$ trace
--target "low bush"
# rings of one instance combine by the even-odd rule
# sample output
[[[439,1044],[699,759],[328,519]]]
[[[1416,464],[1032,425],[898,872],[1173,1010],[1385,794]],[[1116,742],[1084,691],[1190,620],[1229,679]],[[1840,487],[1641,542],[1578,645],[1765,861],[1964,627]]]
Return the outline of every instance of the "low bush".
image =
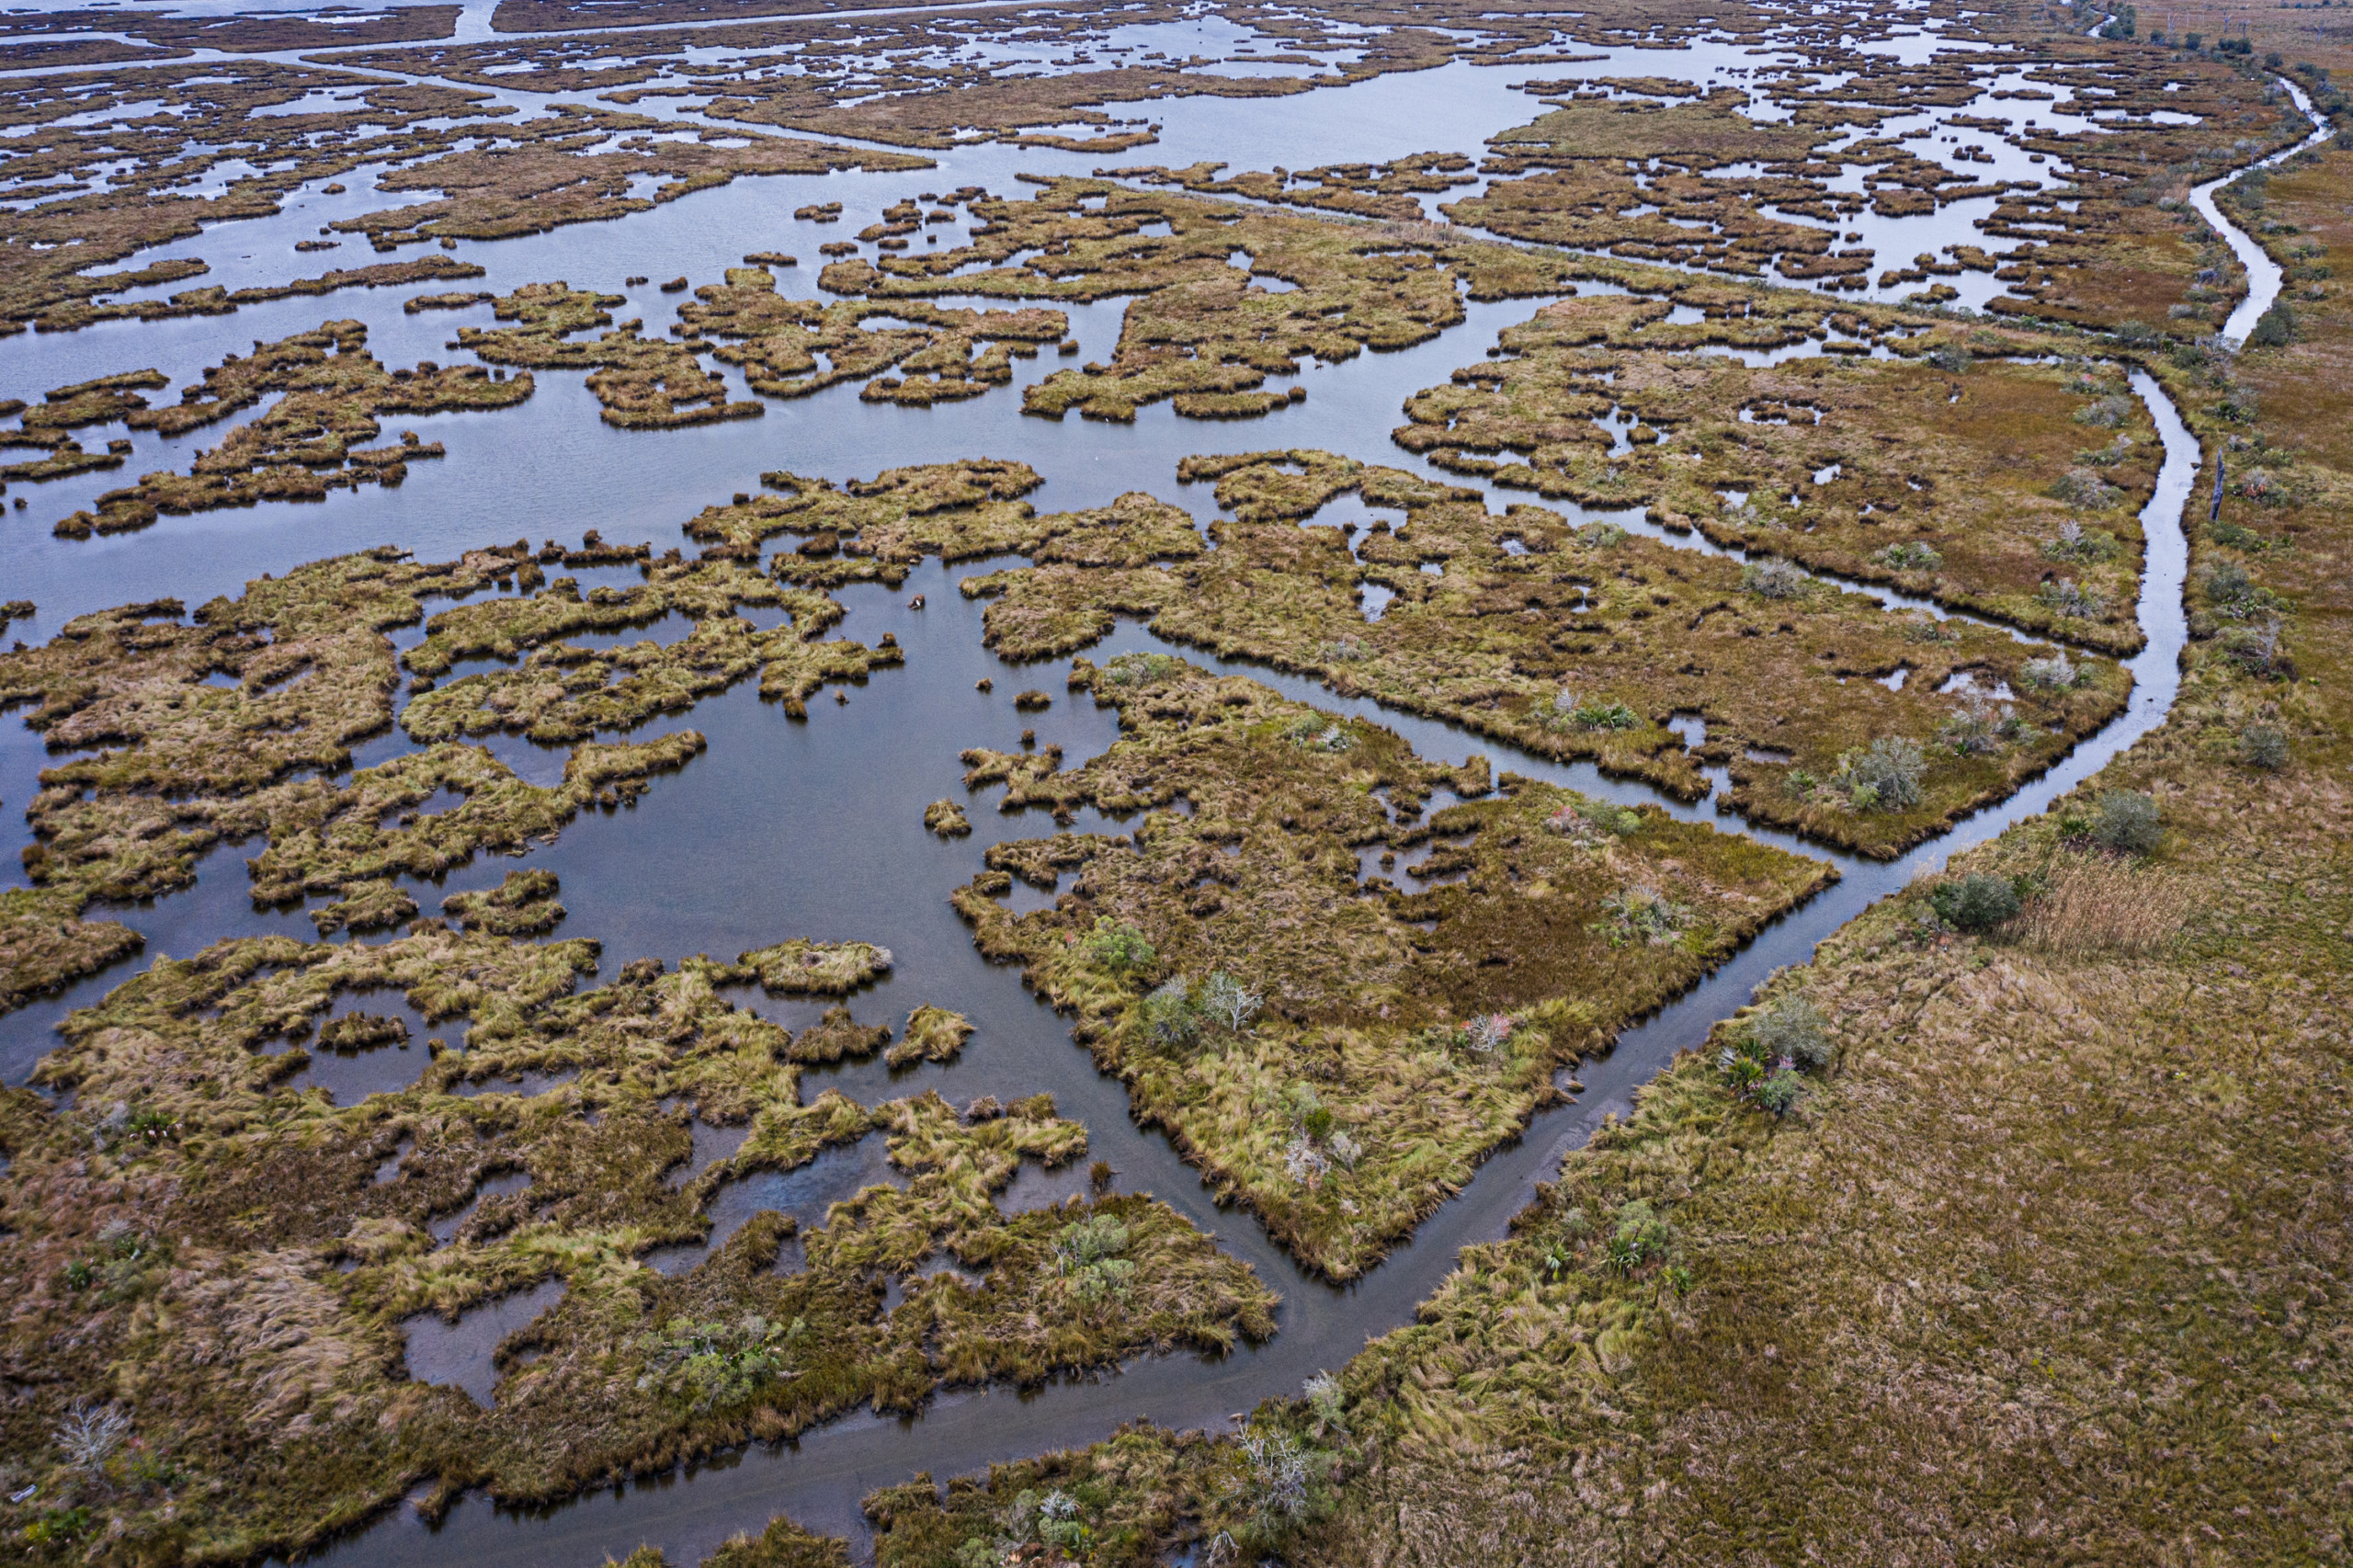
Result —
[[[2047,487],[2046,494],[2068,505],[2087,509],[2103,510],[2114,506],[2121,497],[2121,492],[2109,484],[2095,471],[2086,467],[2073,467]]]
[[[1263,996],[1222,971],[1211,974],[1202,988],[1200,1005],[1203,1011],[1237,1037],[1246,1030],[1263,1005]]]
[[[2251,723],[2242,730],[2239,739],[2242,757],[2248,765],[2269,771],[2275,771],[2286,766],[2290,756],[2288,743],[2284,733],[2276,726],[2263,723]]]
[[[1116,687],[1137,687],[1155,683],[1176,673],[1183,667],[1181,660],[1171,655],[1156,653],[1127,653],[1110,659],[1102,668],[1101,677]]]
[[[1616,1213],[1616,1226],[1608,1248],[1608,1266],[1619,1274],[1631,1274],[1645,1263],[1664,1259],[1673,1252],[1677,1236],[1672,1224],[1657,1215],[1647,1199],[1636,1199],[1621,1206]]]
[[[1596,698],[1581,699],[1565,689],[1558,692],[1551,704],[1540,711],[1539,720],[1545,727],[1555,731],[1615,732],[1637,728],[1643,722],[1640,714],[1622,701]]]
[[[1918,805],[1922,798],[1920,781],[1925,769],[1925,756],[1918,743],[1901,737],[1881,737],[1864,748],[1857,748],[1843,754],[1828,787],[1844,796],[1853,810],[1904,810]]]
[[[2083,587],[2070,577],[2042,584],[2036,596],[2037,602],[2063,618],[2096,619],[2106,611],[2106,598],[2096,590]]]
[[[1100,915],[1085,943],[1088,958],[1117,974],[1125,975],[1150,968],[1157,955],[1153,944],[1138,927]]]
[[[1929,901],[1940,918],[1955,928],[1963,931],[1984,931],[2004,924],[2018,915],[2022,903],[2013,881],[2006,877],[1984,873],[1972,873],[1959,880],[1944,882],[1931,892]]]
[[[2087,530],[2075,519],[2063,521],[2057,535],[2041,545],[2041,553],[2048,559],[2084,562],[2096,562],[2113,558],[2120,548],[2114,535],[2107,530]]]
[[[1803,1069],[1819,1070],[1828,1065],[1835,1051],[1826,1031],[1827,1019],[1818,1006],[1802,994],[1789,994],[1777,999],[1749,1022],[1746,1034],[1768,1057],[1777,1062],[1786,1060]]]
[[[1607,917],[1591,927],[1615,949],[1635,944],[1663,946],[1677,941],[1690,919],[1691,910],[1666,899],[1654,888],[1637,884],[1601,900],[1601,908]]]
[[[1779,557],[1765,561],[1745,562],[1742,569],[1742,588],[1769,600],[1788,600],[1803,597],[1812,590],[1813,580],[1793,563]]]
[[[2099,398],[2075,412],[2072,417],[2075,423],[2101,428],[2116,428],[2129,420],[2134,406],[2134,400],[2127,394],[2112,393]]]
[[[1082,1300],[1123,1299],[1129,1292],[1137,1266],[1122,1256],[1130,1242],[1129,1229],[1113,1215],[1097,1214],[1066,1225],[1056,1241],[1054,1254],[1057,1273],[1071,1281],[1074,1291]]]
[[[2101,846],[2124,854],[2145,855],[2154,851],[2162,837],[2162,823],[2157,804],[2149,794],[2128,790],[2111,790],[2099,797],[2091,826],[2091,837]]]
[[[2061,691],[2072,689],[2089,681],[2090,672],[2075,665],[2063,650],[2050,657],[2029,660],[2021,666],[2021,678],[2028,686],[2045,690]]]
[[[1191,983],[1181,973],[1162,983],[1144,998],[1140,1008],[1141,1020],[1153,1040],[1163,1046],[1181,1048],[1194,1044],[1199,1037],[1202,1023],[1200,1012],[1193,1001]]]
[[[1940,567],[1944,562],[1941,554],[1932,547],[1918,541],[1903,541],[1884,547],[1870,558],[1879,564],[1898,571],[1932,571]]]
[[[2296,335],[2297,323],[2294,311],[2287,300],[2279,299],[2262,313],[2245,338],[2245,347],[2251,348],[2283,347],[2292,342]]]

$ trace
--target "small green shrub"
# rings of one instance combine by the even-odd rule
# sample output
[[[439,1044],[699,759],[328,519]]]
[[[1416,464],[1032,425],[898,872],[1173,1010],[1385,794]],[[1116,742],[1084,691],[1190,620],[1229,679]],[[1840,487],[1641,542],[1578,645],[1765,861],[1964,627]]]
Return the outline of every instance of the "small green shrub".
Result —
[[[638,1342],[646,1368],[636,1381],[640,1390],[657,1388],[699,1410],[737,1404],[792,1371],[786,1351],[807,1332],[804,1321],[796,1317],[788,1327],[752,1313],[732,1323],[714,1321],[698,1322],[682,1314],[670,1318],[660,1330],[642,1335]]]
[[[1087,958],[1118,974],[1124,975],[1149,968],[1156,960],[1156,949],[1141,930],[1131,925],[1099,915],[1084,946]]]
[[[2103,510],[2112,506],[2123,497],[2121,491],[2110,485],[2094,470],[2081,466],[2071,468],[2045,490],[2047,494],[2068,505],[2092,510]]]
[[[2245,347],[2252,348],[2287,346],[2295,339],[2297,325],[2295,312],[2285,298],[2277,301],[2262,313],[2247,335]]]
[[[1654,889],[1639,883],[1601,900],[1601,908],[1608,918],[1594,925],[1593,930],[1606,938],[1614,949],[1634,944],[1663,946],[1676,942],[1692,917],[1690,908],[1670,902]]]
[[[1852,810],[1862,812],[1877,809],[1904,810],[1918,805],[1922,798],[1920,781],[1925,769],[1925,757],[1920,744],[1903,737],[1881,737],[1865,748],[1851,749],[1840,756],[1838,771],[1830,781],[1830,787],[1846,797]]]
[[[1761,562],[1751,561],[1743,565],[1741,582],[1744,590],[1769,600],[1789,600],[1803,597],[1811,591],[1813,581],[1791,562],[1777,557]]]
[[[2115,428],[2121,426],[2130,418],[2134,407],[2134,400],[2123,393],[2112,393],[2099,398],[2076,411],[2072,417],[2075,423],[2100,428]]]
[[[1647,1199],[1634,1199],[1620,1208],[1616,1216],[1617,1223],[1607,1251],[1609,1267],[1620,1274],[1630,1274],[1648,1262],[1665,1258],[1672,1253],[1677,1237],[1672,1224],[1657,1215]]]
[[[1804,1081],[1795,1071],[1782,1070],[1771,1073],[1756,1084],[1749,1097],[1759,1108],[1778,1117],[1787,1113],[1802,1093]]]
[[[2020,907],[2020,900],[2012,881],[2003,876],[1972,872],[1957,881],[1949,881],[1934,889],[1928,900],[1941,919],[1963,932],[1988,930],[2016,916]]]
[[[2090,672],[2075,665],[2063,650],[2049,657],[2026,661],[2020,669],[2021,678],[2028,686],[2050,691],[2070,690],[2090,682]]]
[[[1178,673],[1183,663],[1174,656],[1158,653],[1128,653],[1113,657],[1102,669],[1102,678],[1116,687],[1133,687],[1154,684]]]
[[[1131,1241],[1129,1229],[1112,1214],[1096,1214],[1065,1226],[1055,1242],[1054,1256],[1057,1273],[1072,1281],[1074,1292],[1083,1300],[1124,1299],[1131,1289],[1137,1265],[1123,1256]]]
[[[2098,529],[2087,530],[2075,519],[2067,519],[2062,523],[2058,534],[2041,545],[2040,551],[2047,559],[2082,562],[2096,562],[2108,560],[2118,554],[2120,547],[2113,532]]]
[[[2096,590],[2083,587],[2070,577],[2042,584],[2036,596],[2037,602],[2063,617],[2091,619],[2104,615],[2107,606],[2105,597]]]
[[[1615,732],[1637,728],[1643,722],[1640,714],[1620,700],[1579,697],[1565,688],[1557,693],[1552,702],[1538,711],[1537,720],[1546,728],[1557,731]]]
[[[2248,765],[2269,771],[2275,771],[2286,766],[2290,756],[2285,733],[2276,726],[2261,723],[2250,723],[2240,733],[2241,756]]]
[[[1181,973],[1162,983],[1145,997],[1140,1006],[1140,1019],[1154,1040],[1165,1046],[1182,1048],[1197,1042],[1201,1029],[1201,1016],[1191,996],[1191,983]]]
[[[1932,547],[1918,541],[1902,541],[1882,548],[1870,558],[1876,562],[1895,571],[1932,571],[1940,567],[1944,562],[1941,554]]]
[[[1303,1391],[1318,1435],[1329,1434],[1346,1436],[1347,1429],[1344,1392],[1337,1378],[1327,1371],[1319,1373],[1306,1381]]]
[[[1327,1504],[1323,1483],[1335,1464],[1335,1455],[1286,1433],[1252,1429],[1236,1440],[1238,1466],[1221,1500],[1236,1520],[1235,1529],[1256,1550],[1271,1547],[1294,1528],[1313,1519]]]
[[[2129,790],[2111,790],[2099,797],[2093,820],[2090,835],[2100,845],[2119,852],[2143,855],[2154,852],[2162,838],[2162,823],[2157,804],[2149,794]]]
[[[1305,750],[1337,755],[1352,749],[1356,740],[1350,730],[1313,711],[1300,714],[1284,729],[1285,738]]]
[[[1771,1060],[1787,1060],[1804,1069],[1819,1070],[1828,1065],[1836,1051],[1827,1036],[1827,1020],[1821,1009],[1802,994],[1788,994],[1777,999],[1748,1023],[1747,1036]]]

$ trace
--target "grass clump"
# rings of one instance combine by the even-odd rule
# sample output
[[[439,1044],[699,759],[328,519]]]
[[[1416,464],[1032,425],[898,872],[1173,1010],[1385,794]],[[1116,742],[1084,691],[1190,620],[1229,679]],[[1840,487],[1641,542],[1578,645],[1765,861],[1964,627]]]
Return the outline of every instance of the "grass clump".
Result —
[[[1188,458],[1179,477],[1213,483],[1223,515],[1209,526],[1217,547],[1161,568],[1044,564],[995,572],[965,587],[992,601],[984,622],[999,653],[1017,658],[1074,649],[1107,633],[1121,615],[1146,616],[1159,636],[1315,676],[1338,693],[1458,722],[1557,758],[1589,758],[1612,774],[1644,778],[1688,801],[1710,793],[1701,756],[1665,740],[1646,714],[1707,713],[1711,744],[1733,748],[1733,809],[1872,855],[1892,855],[1959,812],[2002,796],[2118,710],[2127,687],[2111,662],[2077,657],[2093,678],[2063,692],[2024,686],[2019,665],[2051,652],[1978,625],[1950,624],[1930,643],[1908,640],[1914,618],[1889,615],[1873,600],[1817,580],[1802,598],[1773,599],[1741,591],[1741,562],[1631,536],[1600,558],[1576,545],[1567,519],[1532,505],[1492,513],[1475,493],[1324,452],[1302,449]],[[2026,730],[2000,754],[1955,764],[1946,754],[1922,779],[1920,806],[1900,812],[1848,811],[1844,798],[1811,800],[1744,766],[1742,751],[1779,752],[1819,779],[1877,735],[1932,733],[1949,708],[1937,688],[1962,668],[1992,672],[2018,689]],[[1351,492],[1373,506],[1404,509],[1404,527],[1377,526],[1348,541],[1337,528],[1297,526]],[[1367,622],[1359,599],[1368,585],[1390,591],[1379,619]],[[1900,690],[1864,678],[1902,665],[1912,676]],[[1304,740],[1343,726],[1295,717]],[[2008,608],[2031,606],[2038,563]],[[1823,561],[1827,570],[1856,571],[1859,556]]]
[[[556,899],[560,884],[555,873],[540,869],[509,872],[497,888],[477,892],[454,894],[443,901],[443,912],[465,928],[506,936],[539,935],[553,929],[565,917],[565,909]]]
[[[975,1027],[961,1014],[927,1004],[912,1010],[898,1041],[885,1051],[885,1064],[895,1069],[921,1061],[945,1064],[955,1060]]]

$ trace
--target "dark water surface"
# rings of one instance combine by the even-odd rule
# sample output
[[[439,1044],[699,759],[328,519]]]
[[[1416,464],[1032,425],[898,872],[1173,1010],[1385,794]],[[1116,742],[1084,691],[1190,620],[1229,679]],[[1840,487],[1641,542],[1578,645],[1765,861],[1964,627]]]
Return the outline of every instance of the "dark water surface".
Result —
[[[1054,831],[1044,815],[1000,813],[995,787],[968,802],[973,835],[942,841],[921,828],[926,802],[964,796],[957,753],[970,745],[1013,749],[1026,728],[1076,767],[1117,738],[1110,712],[1063,694],[1063,662],[1011,669],[980,645],[980,610],[955,584],[996,563],[921,566],[902,587],[842,589],[848,638],[896,637],[908,661],[790,721],[749,681],[631,737],[697,728],[710,749],[626,810],[585,812],[526,860],[560,875],[567,935],[603,939],[608,969],[639,955],[726,957],[790,937],[879,941],[896,955],[890,977],[849,1004],[860,1020],[899,1026],[915,1006],[950,1006],[978,1026],[957,1062],[893,1073],[876,1061],[807,1073],[805,1096],[833,1085],[864,1103],[936,1089],[953,1102],[1051,1092],[1128,1189],[1165,1199],[1284,1294],[1277,1337],[1223,1358],[1161,1357],[1029,1393],[993,1388],[944,1394],[914,1421],[855,1415],[806,1435],[524,1515],[469,1496],[437,1528],[404,1507],[321,1554],[350,1568],[445,1562],[589,1565],[651,1541],[684,1563],[777,1513],[863,1543],[858,1499],[871,1487],[1092,1440],[1140,1415],[1169,1426],[1216,1427],[1409,1320],[1470,1243],[1495,1239],[1565,1153],[1764,979],[1926,867],[2045,806],[2164,718],[2177,687],[2186,552],[2178,520],[2198,469],[2197,446],[2152,381],[2134,377],[2165,439],[2165,464],[2143,521],[2149,540],[2133,699],[2125,716],[2012,799],[1892,865],[1860,861],[1771,832],[1756,836],[1839,867],[1841,880],[1584,1069],[1578,1102],[1543,1114],[1381,1267],[1344,1289],[1302,1274],[1247,1215],[1219,1209],[1164,1138],[1134,1126],[1120,1085],[1099,1074],[1014,971],[984,964],[946,901],[995,842]],[[398,490],[174,519],[123,539],[56,541],[48,527],[123,475],[17,488],[34,506],[0,514],[1,597],[34,597],[42,614],[10,635],[45,639],[74,614],[157,596],[199,602],[296,562],[393,540],[428,560],[517,535],[678,542],[680,522],[775,467],[840,480],[962,455],[1021,459],[1046,475],[1040,510],[1094,506],[1142,488],[1210,517],[1214,502],[1175,483],[1176,460],[1192,452],[1313,446],[1427,473],[1387,439],[1404,398],[1477,356],[1537,301],[1467,306],[1468,322],[1414,349],[1302,369],[1306,403],[1242,426],[1181,421],[1162,403],[1128,426],[1022,416],[1019,389],[1067,361],[1017,361],[1017,385],[926,412],[859,403],[854,386],[767,406],[760,420],[665,433],[611,430],[577,375],[546,373],[521,409],[393,423],[449,447]],[[620,222],[465,249],[499,291],[543,277],[616,289],[625,274],[711,278],[745,251],[780,246],[804,257],[784,291],[811,292],[818,243],[853,232],[890,200],[972,182],[1009,192],[1015,169],[1080,172],[1093,158],[979,146],[908,175],[742,181]],[[1540,111],[1513,84],[1531,74],[1693,74],[1694,53],[1622,49],[1603,64],[1485,73],[1458,65],[1285,99],[1154,104],[1164,140],[1135,161],[1225,157],[1238,169],[1386,156],[1482,140]],[[361,315],[387,364],[464,358],[443,347],[458,324],[488,324],[488,309],[405,317],[389,290],[252,308],[226,320],[125,324],[0,342],[1,391],[16,394],[152,362],[183,381],[248,341]],[[203,859],[195,890],[112,915],[148,936],[139,958],[0,1020],[0,1082],[23,1083],[64,1017],[164,953],[184,956],[228,935],[314,935],[302,910],[254,911],[241,861],[258,846],[224,846]],[[1737,831],[1740,823],[1435,722],[1336,699],[1310,681],[1177,649],[1302,699],[1385,722],[1433,758],[1488,755],[1498,767]],[[816,1228],[831,1202],[890,1174],[876,1137],[796,1172],[727,1184],[712,1201],[713,1245],[762,1207]],[[488,1348],[547,1304],[526,1295],[410,1333],[412,1369],[490,1403],[496,1391]],[[458,1020],[429,1026],[381,994],[345,1005],[407,1020],[411,1042],[341,1058],[318,1051],[302,1075],[346,1096],[415,1080],[431,1032],[461,1046]],[[0,852],[26,845],[22,808],[46,759],[38,735],[0,722]],[[282,254],[245,279],[217,265],[223,248],[262,255],[315,229],[312,210],[190,241],[231,284],[285,275]],[[1000,1201],[1010,1210],[1062,1199],[1082,1186],[1086,1161],[1054,1173],[1027,1166]],[[427,914],[450,892],[494,887],[515,862],[487,856],[415,892]],[[1071,311],[1086,358],[1109,358],[1124,301]],[[1965,215],[1947,211],[1937,231],[1873,237],[1885,256],[1972,239]],[[185,464],[217,431],[169,443],[141,434],[128,473]],[[528,778],[551,782],[565,755],[504,738],[493,749]],[[824,1006],[745,993],[740,1002],[799,1028]],[[1777,56],[1701,45],[1703,74],[1744,70]],[[660,332],[675,302],[641,289],[626,309]],[[795,224],[792,206],[841,199],[841,225]],[[1164,644],[1127,622],[1089,657]],[[1032,684],[1055,694],[1047,712],[1017,714],[1011,694]],[[413,749],[397,731],[363,747],[359,767]],[[723,1154],[723,1131],[696,1125],[697,1166]],[[690,1267],[703,1248],[653,1258],[665,1270]]]

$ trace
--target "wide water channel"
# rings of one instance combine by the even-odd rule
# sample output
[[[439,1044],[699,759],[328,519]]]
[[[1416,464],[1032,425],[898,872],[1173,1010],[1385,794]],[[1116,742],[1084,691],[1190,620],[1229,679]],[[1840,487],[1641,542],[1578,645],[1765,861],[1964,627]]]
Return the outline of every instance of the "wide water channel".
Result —
[[[404,1506],[321,1554],[350,1568],[430,1562],[589,1564],[650,1541],[685,1563],[778,1513],[863,1543],[858,1499],[871,1487],[1094,1440],[1131,1417],[1212,1429],[1409,1320],[1470,1243],[1494,1239],[1566,1153],[1766,978],[1923,869],[2044,807],[2162,720],[2177,688],[2187,551],[2179,522],[2200,463],[2197,444],[2153,381],[2135,375],[2165,445],[2160,483],[2141,517],[2148,542],[2131,709],[2019,794],[1893,864],[1860,861],[1774,833],[1759,837],[1838,865],[1842,879],[1583,1069],[1577,1102],[1543,1114],[1382,1265],[1345,1289],[1306,1276],[1243,1212],[1221,1210],[1164,1139],[1134,1126],[1120,1085],[1100,1075],[1013,971],[983,963],[946,901],[995,841],[1051,832],[1045,817],[999,814],[992,790],[972,801],[973,836],[944,843],[921,829],[923,805],[961,790],[961,748],[1013,745],[1024,728],[1078,765],[1117,738],[1109,713],[1061,696],[1061,662],[1017,673],[981,646],[980,611],[954,585],[983,565],[925,565],[902,587],[845,589],[846,637],[896,636],[908,661],[790,722],[747,683],[632,737],[692,726],[710,750],[621,813],[585,813],[525,863],[559,873],[568,935],[602,938],[609,967],[637,956],[724,956],[793,936],[877,940],[897,955],[891,978],[852,1003],[861,1020],[895,1022],[926,1001],[961,1010],[980,1028],[957,1063],[892,1074],[876,1062],[808,1074],[805,1096],[833,1085],[866,1103],[935,1088],[952,1101],[1050,1091],[1129,1189],[1165,1199],[1284,1294],[1278,1335],[1224,1358],[1154,1358],[1030,1392],[992,1388],[945,1393],[913,1421],[860,1415],[544,1510],[514,1513],[471,1496],[433,1527]],[[1214,503],[1176,483],[1176,461],[1191,451],[1312,446],[1419,471],[1387,437],[1404,399],[1472,359],[1538,301],[1467,306],[1468,321],[1417,348],[1302,370],[1307,402],[1240,429],[1179,420],[1162,403],[1124,426],[1022,417],[1019,387],[1059,368],[1053,357],[1017,364],[1017,385],[926,412],[862,404],[847,385],[735,425],[640,435],[607,428],[577,376],[546,372],[521,409],[412,421],[450,452],[397,490],[169,520],[142,534],[78,543],[50,539],[48,523],[119,479],[40,486],[33,511],[0,521],[7,592],[42,606],[26,638],[51,636],[72,614],[168,594],[193,604],[292,562],[393,540],[428,560],[519,534],[677,542],[682,520],[777,466],[839,480],[960,455],[1021,459],[1047,476],[1040,510],[1095,506],[1140,488],[1209,515]],[[903,196],[976,182],[1008,189],[1012,168],[1055,168],[1057,156],[983,146],[915,174],[742,181],[618,223],[467,249],[498,290],[550,276],[611,288],[627,273],[708,277],[748,250],[780,247],[805,255]],[[1466,151],[1531,109],[1505,74],[1456,66],[1288,99],[1154,105],[1169,164],[1218,155],[1243,168],[1424,150],[1434,117],[1400,118],[1421,83]],[[358,314],[388,365],[437,357],[457,322],[488,324],[489,311],[410,318],[381,294],[264,305],[222,321],[127,324],[0,346],[12,393],[153,363],[182,382],[245,342]],[[313,934],[301,911],[253,911],[236,846],[208,857],[195,891],[114,914],[148,936],[141,964],[237,934]],[[1385,722],[1433,758],[1487,754],[1499,767],[1745,832],[1735,820],[1411,716],[1341,701],[1309,681],[1232,664],[1290,696]],[[67,1010],[94,1001],[131,971],[123,966],[0,1020],[0,1081],[23,1083]],[[37,736],[14,722],[0,727],[0,853],[24,847],[21,810],[46,759]],[[1109,358],[1122,302],[1072,312],[1084,355]],[[494,885],[515,863],[491,857],[417,892],[428,910],[448,892]],[[551,783],[564,756],[506,739],[493,748],[528,778]],[[131,472],[187,464],[189,445],[141,437]],[[797,225],[790,210],[815,199],[846,201],[841,227]],[[746,994],[743,1003],[798,1028],[819,1009]],[[1663,51],[1624,51],[1623,74],[1679,74]],[[1126,622],[1090,658],[1161,643]],[[1010,695],[1031,684],[1057,694],[1046,713],[1017,714]],[[274,221],[209,234],[258,252]],[[361,766],[414,749],[397,732],[362,748]],[[668,301],[634,290],[629,312],[665,321]],[[874,1164],[813,1177],[812,1199]],[[1011,1201],[1053,1193],[1026,1172]],[[483,1321],[478,1353],[513,1323]],[[635,574],[584,572],[583,585]]]

